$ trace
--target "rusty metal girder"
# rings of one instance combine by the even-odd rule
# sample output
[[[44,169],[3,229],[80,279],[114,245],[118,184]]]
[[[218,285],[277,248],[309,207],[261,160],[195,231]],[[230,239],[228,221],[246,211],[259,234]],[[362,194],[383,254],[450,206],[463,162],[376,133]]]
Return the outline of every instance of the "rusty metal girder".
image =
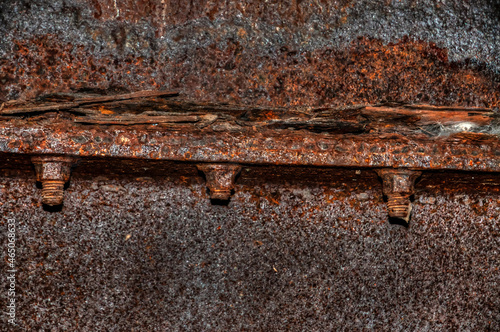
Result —
[[[289,130],[278,130],[235,132],[222,132],[197,130],[183,131],[152,130],[148,127],[71,127],[49,124],[27,123],[21,126],[5,122],[0,128],[0,152],[39,155],[45,154],[80,157],[110,157],[181,161],[197,163],[223,163],[320,166],[327,167],[371,167],[375,168],[400,167],[421,170],[455,170],[496,172],[500,171],[500,152],[499,141],[494,136],[478,134],[464,134],[447,137],[427,138],[412,138],[397,134],[329,135]]]
[[[142,91],[122,95],[97,96],[75,95],[53,95],[29,102],[15,101],[0,109],[0,153],[32,156],[38,179],[43,185],[43,204],[51,206],[61,205],[63,200],[63,188],[68,179],[71,165],[77,158],[86,159],[105,158],[150,161],[168,161],[193,163],[204,173],[212,202],[229,202],[241,165],[270,165],[318,167],[374,168],[382,179],[390,219],[408,224],[411,212],[411,197],[416,178],[425,170],[443,170],[485,172],[500,172],[500,152],[498,132],[498,112],[489,108],[439,107],[428,105],[386,105],[333,109],[328,108],[310,109],[263,108],[240,105],[208,104],[191,102],[176,98],[176,92]],[[44,176],[43,170],[46,165],[58,170],[56,178]]]

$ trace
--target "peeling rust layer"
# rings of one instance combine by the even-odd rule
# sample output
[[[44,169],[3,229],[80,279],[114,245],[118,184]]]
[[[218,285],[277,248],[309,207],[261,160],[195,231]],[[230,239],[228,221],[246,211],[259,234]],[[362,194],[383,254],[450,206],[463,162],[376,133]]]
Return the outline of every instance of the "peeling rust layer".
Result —
[[[349,105],[361,103],[372,104],[387,101],[418,102],[445,105],[499,107],[499,77],[483,69],[448,63],[446,51],[423,42],[403,41],[388,45],[376,40],[362,39],[352,43],[346,50],[321,49],[309,52],[290,51],[284,47],[271,56],[255,56],[250,49],[244,49],[230,41],[221,49],[215,45],[193,50],[185,60],[173,59],[167,62],[160,55],[148,58],[131,54],[119,60],[109,55],[97,56],[80,47],[69,44],[61,45],[56,36],[46,36],[40,40],[30,41],[18,41],[13,60],[0,60],[1,92],[2,99],[31,98],[45,92],[76,91],[90,89],[113,91],[134,91],[144,89],[166,88],[179,90],[188,97],[210,102],[224,102],[282,106],[313,105]]]

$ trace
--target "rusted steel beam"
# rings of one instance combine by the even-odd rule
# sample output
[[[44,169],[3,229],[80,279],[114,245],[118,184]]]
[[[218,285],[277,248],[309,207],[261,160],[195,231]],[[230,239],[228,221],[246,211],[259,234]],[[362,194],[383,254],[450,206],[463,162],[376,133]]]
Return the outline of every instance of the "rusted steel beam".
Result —
[[[454,170],[500,172],[500,116],[496,110],[485,108],[443,107],[427,105],[390,104],[374,106],[362,105],[345,108],[267,108],[238,105],[197,103],[175,96],[176,92],[140,91],[135,93],[101,96],[78,94],[55,94],[41,97],[33,101],[11,101],[0,108],[0,152],[34,155],[54,155],[84,157],[110,157],[180,161],[199,163],[224,163],[340,167],[405,168],[419,170]]]
[[[192,162],[205,174],[211,200],[226,201],[230,199],[237,175],[243,164],[367,168],[375,168],[383,181],[384,194],[388,200],[389,219],[409,223],[414,182],[423,170],[450,170],[500,172],[500,144],[497,113],[490,109],[403,105],[359,106],[341,109],[313,109],[253,108],[242,106],[198,104],[180,100],[160,98],[164,94],[143,93],[101,97],[64,96],[64,100],[73,98],[73,107],[56,96],[26,105],[14,102],[0,110],[0,152],[31,155],[36,166],[38,180],[43,184],[43,202],[47,205],[61,205],[63,198],[63,188],[69,177],[69,172],[73,158],[95,157]],[[58,170],[56,178],[43,173],[47,165]]]
[[[180,131],[172,131],[148,126],[120,127],[102,127],[98,126],[80,127],[70,127],[64,125],[24,122],[20,126],[12,123],[3,123],[0,127],[0,152],[39,155],[46,154],[85,157],[93,156],[181,161],[200,163],[224,163],[319,166],[332,167],[371,167],[375,168],[400,167],[422,170],[454,170],[500,172],[500,148],[498,138],[493,135],[475,134],[469,133],[443,137],[426,138],[421,136],[412,138],[397,134],[329,135],[290,130],[275,130],[235,132],[193,129]]]

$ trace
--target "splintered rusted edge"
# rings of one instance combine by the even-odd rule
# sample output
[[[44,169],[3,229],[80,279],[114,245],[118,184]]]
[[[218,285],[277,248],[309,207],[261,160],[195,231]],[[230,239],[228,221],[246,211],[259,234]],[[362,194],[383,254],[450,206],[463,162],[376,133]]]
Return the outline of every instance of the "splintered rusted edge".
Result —
[[[5,115],[14,115],[24,113],[29,113],[53,111],[76,108],[82,105],[90,105],[101,104],[109,102],[122,101],[133,99],[144,98],[159,97],[174,96],[178,95],[178,92],[172,91],[164,91],[144,90],[146,91],[141,91],[124,94],[114,95],[88,97],[74,98],[72,102],[47,103],[39,105],[35,104],[30,105],[29,102],[24,103],[26,105],[19,107],[9,107],[9,104],[14,105],[23,105],[22,102],[14,101],[8,103],[6,108],[4,103],[0,108],[0,114]]]

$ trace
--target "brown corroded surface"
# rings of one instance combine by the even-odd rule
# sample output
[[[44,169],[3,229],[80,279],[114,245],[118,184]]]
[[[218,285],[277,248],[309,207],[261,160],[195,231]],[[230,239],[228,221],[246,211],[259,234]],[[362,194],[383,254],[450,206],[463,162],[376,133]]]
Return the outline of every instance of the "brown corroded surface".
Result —
[[[0,44],[0,99],[30,98],[49,92],[88,89],[131,91],[162,88],[175,89],[195,100],[267,105],[342,105],[388,101],[419,102],[434,104],[498,107],[499,102],[499,50],[498,7],[494,1],[452,1],[442,5],[431,1],[335,1],[330,3],[314,1],[267,2],[254,0],[242,3],[150,0],[141,2],[116,0],[68,1],[13,1],[1,4],[0,28],[5,37]]]
[[[0,0],[0,214],[0,261],[6,261],[6,218],[16,221],[16,330],[217,331],[318,331],[341,330],[442,331],[500,331],[500,229],[500,198],[498,128],[500,54],[499,1],[363,0],[316,1],[66,0]],[[415,188],[412,222],[408,228],[389,224],[380,181],[370,167],[396,167],[426,170]],[[43,208],[29,156],[50,153],[83,157],[66,191],[65,204],[58,210]],[[199,162],[239,162],[244,166],[229,205],[211,205],[205,183],[194,166]],[[179,100],[116,103],[116,96],[144,90],[179,92]],[[0,304],[7,302],[7,280],[0,278]],[[79,98],[86,94],[109,104],[92,104]]]
[[[134,330],[215,330],[298,331],[385,329],[398,330],[465,330],[494,331],[499,329],[498,267],[500,183],[497,174],[472,174],[475,179],[455,173],[425,175],[416,188],[413,218],[409,228],[387,224],[380,183],[374,172],[287,168],[244,168],[229,206],[211,206],[203,179],[198,176],[194,165],[166,165],[151,173],[140,167],[119,168],[104,161],[100,167],[81,167],[74,172],[62,212],[54,213],[41,209],[32,171],[4,173],[0,180],[1,213],[17,220],[18,316],[19,330],[55,329],[83,331],[103,329]],[[6,224],[4,219],[0,224],[0,242],[4,244]],[[1,290],[6,288],[3,277],[0,281]],[[7,293],[0,292],[2,303]]]

